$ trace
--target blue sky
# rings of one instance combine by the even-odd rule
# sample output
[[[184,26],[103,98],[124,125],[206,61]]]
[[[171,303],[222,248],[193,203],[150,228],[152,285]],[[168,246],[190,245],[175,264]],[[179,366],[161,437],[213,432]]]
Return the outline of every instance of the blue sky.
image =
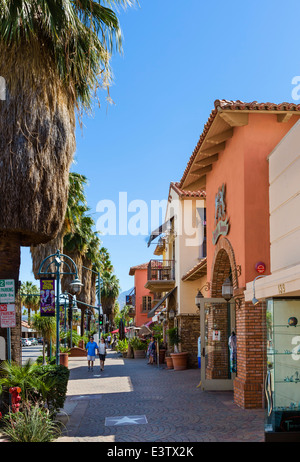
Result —
[[[115,55],[112,60],[114,79],[110,92],[115,104],[107,106],[104,91],[101,95],[102,107],[95,109],[94,117],[85,117],[83,131],[78,127],[75,160],[72,170],[86,175],[89,181],[86,193],[92,216],[96,223],[101,215],[95,210],[100,200],[113,200],[118,207],[119,192],[127,192],[128,202],[139,199],[150,205],[150,201],[167,199],[170,181],[179,181],[212,109],[215,99],[227,99],[278,103],[285,101],[292,101],[293,77],[300,75],[299,0],[269,0],[245,2],[234,0],[207,2],[200,0],[139,0],[139,6],[118,13],[123,34],[123,56]],[[147,248],[145,235],[131,236],[102,236],[102,243],[108,249],[123,291],[133,287],[133,277],[128,275],[130,266],[146,262],[153,257],[154,246]],[[31,260],[29,250],[22,247],[20,280],[34,280],[31,270]]]

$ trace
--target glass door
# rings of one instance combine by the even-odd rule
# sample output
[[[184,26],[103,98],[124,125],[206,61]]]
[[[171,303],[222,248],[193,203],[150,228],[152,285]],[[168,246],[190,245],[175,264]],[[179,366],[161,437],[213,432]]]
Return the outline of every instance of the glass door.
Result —
[[[233,380],[236,374],[232,372],[231,364],[230,351],[228,344],[229,338],[232,332],[235,331],[235,305],[234,301],[228,302],[222,298],[202,298],[200,304],[200,324],[201,346],[201,386],[202,390],[233,390]]]

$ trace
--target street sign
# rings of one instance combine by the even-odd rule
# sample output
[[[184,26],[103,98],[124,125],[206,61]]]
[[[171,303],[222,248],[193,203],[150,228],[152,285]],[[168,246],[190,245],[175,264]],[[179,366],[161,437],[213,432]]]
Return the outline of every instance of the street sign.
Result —
[[[15,304],[1,304],[0,307],[0,313],[3,312],[10,312],[15,311]]]
[[[12,280],[8,279],[0,279],[0,304],[13,303],[14,303],[15,299],[15,282],[12,278]]]
[[[16,327],[16,316],[15,311],[8,311],[6,312],[2,311],[0,315],[0,320],[1,328],[9,328]]]

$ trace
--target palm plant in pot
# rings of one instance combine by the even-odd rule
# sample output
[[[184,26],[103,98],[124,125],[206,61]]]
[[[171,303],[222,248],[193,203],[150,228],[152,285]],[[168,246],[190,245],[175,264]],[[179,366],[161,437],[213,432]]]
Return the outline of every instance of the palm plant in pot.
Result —
[[[134,354],[134,358],[144,358],[145,356],[145,352],[147,348],[147,347],[146,343],[141,340],[141,339],[137,337],[133,337],[130,341]]]
[[[171,356],[174,370],[183,370],[187,368],[187,363],[188,353],[186,352],[179,352],[178,350],[178,346],[181,341],[178,331],[178,327],[170,328],[167,332],[169,340],[169,345],[173,347],[174,349],[174,353],[171,353]]]

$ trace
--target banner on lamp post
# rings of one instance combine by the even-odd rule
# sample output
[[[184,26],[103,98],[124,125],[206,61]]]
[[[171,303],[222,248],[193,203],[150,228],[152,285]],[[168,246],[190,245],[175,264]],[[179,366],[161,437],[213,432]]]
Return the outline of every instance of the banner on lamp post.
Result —
[[[41,300],[40,305],[40,315],[43,316],[55,316],[55,279],[41,279],[40,282],[40,296]]]

